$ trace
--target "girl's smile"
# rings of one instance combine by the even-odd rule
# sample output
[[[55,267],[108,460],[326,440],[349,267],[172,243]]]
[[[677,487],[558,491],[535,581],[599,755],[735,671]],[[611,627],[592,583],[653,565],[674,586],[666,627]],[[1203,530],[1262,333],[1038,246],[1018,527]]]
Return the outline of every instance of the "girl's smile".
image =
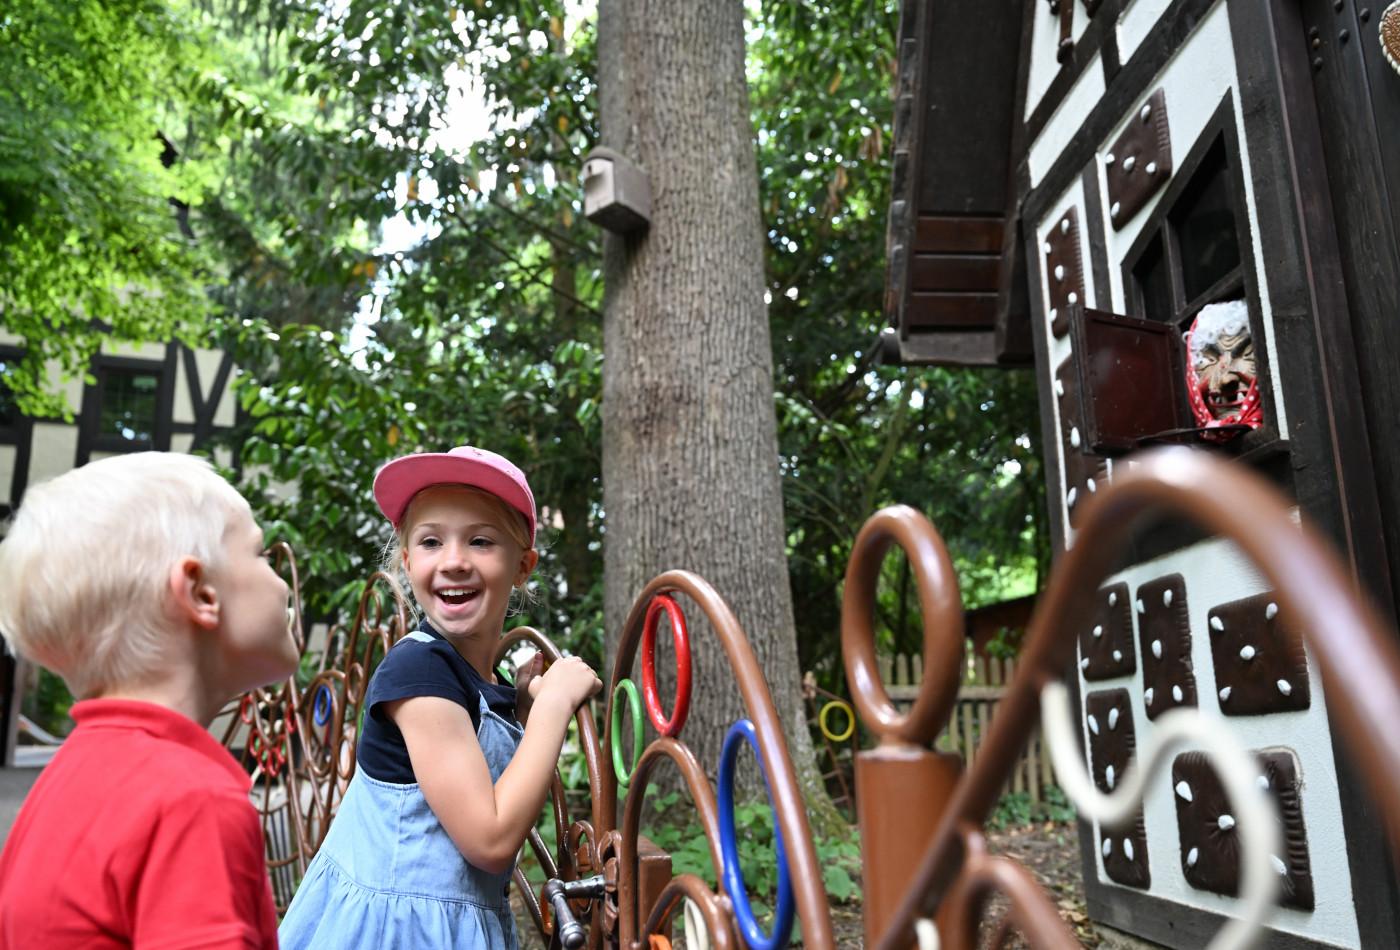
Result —
[[[423,490],[413,500],[405,520],[409,526],[403,552],[404,563],[415,597],[436,630],[449,640],[482,639],[494,646],[503,624],[512,588],[526,579],[537,558],[535,551],[522,548],[502,523],[494,506],[479,493],[447,485]]]

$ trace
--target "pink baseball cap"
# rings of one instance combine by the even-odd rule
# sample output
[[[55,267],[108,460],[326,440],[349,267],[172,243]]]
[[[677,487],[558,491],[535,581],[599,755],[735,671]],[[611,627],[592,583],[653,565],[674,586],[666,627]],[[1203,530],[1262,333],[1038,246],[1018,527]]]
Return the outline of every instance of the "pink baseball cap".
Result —
[[[525,516],[532,544],[535,536],[536,518],[534,498],[523,472],[514,464],[499,454],[471,446],[460,446],[443,453],[418,453],[391,460],[377,471],[373,485],[373,493],[380,509],[397,530],[413,497],[422,490],[436,485],[458,485],[478,488],[494,495]]]

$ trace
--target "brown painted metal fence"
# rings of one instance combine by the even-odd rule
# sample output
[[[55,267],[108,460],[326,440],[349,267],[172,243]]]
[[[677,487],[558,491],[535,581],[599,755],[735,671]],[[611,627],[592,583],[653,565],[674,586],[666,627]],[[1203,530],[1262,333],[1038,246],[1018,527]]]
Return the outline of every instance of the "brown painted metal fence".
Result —
[[[1141,518],[1168,513],[1235,540],[1270,581],[1321,670],[1333,721],[1362,770],[1367,790],[1387,815],[1400,819],[1400,654],[1395,637],[1356,596],[1351,579],[1322,541],[1290,519],[1289,503],[1251,474],[1199,453],[1178,449],[1146,454],[1084,504],[1076,542],[1049,581],[1009,681],[984,701],[965,692],[964,625],[955,575],[938,533],[924,517],[908,508],[888,508],[871,517],[855,541],[844,589],[842,643],[853,706],[878,746],[856,754],[855,785],[863,848],[867,947],[904,950],[935,926],[942,948],[973,948],[987,894],[1003,892],[1011,910],[997,932],[1018,929],[1038,948],[1078,946],[1053,904],[1021,865],[987,853],[980,829],[1016,771],[1040,719],[1041,691],[1068,670],[1093,593]],[[576,719],[592,792],[587,815],[570,816],[558,781],[550,801],[559,846],[551,854],[536,835],[530,842],[548,872],[569,880],[597,871],[606,879],[605,895],[578,909],[589,919],[588,947],[654,947],[683,899],[694,902],[717,949],[746,945],[735,918],[741,895],[680,874],[639,835],[642,793],[663,759],[675,764],[692,796],[716,869],[723,867],[718,796],[701,763],[677,735],[651,738],[624,793],[608,753],[617,683],[632,676],[654,601],[667,596],[707,616],[729,662],[704,688],[736,688],[753,723],[759,761],[768,779],[776,826],[786,843],[796,914],[806,947],[833,950],[831,916],[793,767],[762,671],[741,628],[720,595],[693,574],[677,571],[657,577],[640,593],[627,619],[607,688],[601,736],[592,703]],[[371,667],[406,628],[406,607],[382,577],[371,584],[354,623],[334,635],[326,659],[310,659],[302,680],[247,695],[227,710],[225,742],[249,764],[264,811],[271,870],[283,903],[324,835],[354,767],[355,729]],[[880,563],[895,543],[904,549],[913,569],[924,625],[922,675],[905,711],[896,704],[875,655],[872,622]],[[942,734],[965,736],[972,730],[969,762],[937,747]],[[534,630],[512,631],[501,650],[528,639],[553,659],[559,652]],[[552,930],[527,885],[524,891],[542,933]],[[964,703],[995,702],[986,714]],[[1387,826],[1395,845],[1399,819]]]

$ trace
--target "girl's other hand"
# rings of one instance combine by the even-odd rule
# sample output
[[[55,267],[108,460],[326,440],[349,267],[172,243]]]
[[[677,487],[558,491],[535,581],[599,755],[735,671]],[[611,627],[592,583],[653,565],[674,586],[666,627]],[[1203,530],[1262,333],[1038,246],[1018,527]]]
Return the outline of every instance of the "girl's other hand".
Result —
[[[568,715],[572,715],[584,702],[601,690],[602,682],[593,670],[579,657],[573,656],[555,661],[545,673],[530,684],[530,690],[538,701],[551,701],[557,703]]]
[[[517,693],[516,720],[522,725],[526,724],[533,701],[540,688],[543,671],[543,653],[537,652],[517,670],[515,681]]]

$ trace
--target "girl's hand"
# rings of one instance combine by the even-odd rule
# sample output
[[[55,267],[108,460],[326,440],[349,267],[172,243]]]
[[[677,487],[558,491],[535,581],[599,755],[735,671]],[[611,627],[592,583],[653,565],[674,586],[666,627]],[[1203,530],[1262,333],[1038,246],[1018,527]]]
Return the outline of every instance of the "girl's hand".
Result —
[[[521,666],[516,673],[516,686],[517,694],[516,719],[521,725],[525,725],[536,694],[539,688],[538,683],[543,673],[543,654],[537,651],[531,659]]]
[[[533,679],[528,685],[528,689],[538,701],[557,703],[561,710],[570,716],[586,701],[601,690],[602,682],[593,670],[579,657],[571,656],[554,662],[542,676]]]

